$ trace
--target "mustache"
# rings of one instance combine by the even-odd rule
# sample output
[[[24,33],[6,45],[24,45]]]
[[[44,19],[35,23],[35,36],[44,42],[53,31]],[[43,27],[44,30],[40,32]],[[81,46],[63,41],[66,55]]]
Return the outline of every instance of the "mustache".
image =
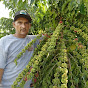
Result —
[[[26,28],[22,28],[19,30],[26,30]]]
[[[21,30],[25,30],[27,28],[21,28]]]

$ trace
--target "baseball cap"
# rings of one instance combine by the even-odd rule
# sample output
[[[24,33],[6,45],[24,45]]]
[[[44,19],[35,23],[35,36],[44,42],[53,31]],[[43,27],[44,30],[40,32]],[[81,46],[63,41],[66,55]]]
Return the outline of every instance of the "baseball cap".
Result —
[[[32,20],[30,16],[25,10],[22,10],[15,13],[14,21],[16,21],[19,17],[23,17],[27,19],[29,19],[27,20],[31,23]]]

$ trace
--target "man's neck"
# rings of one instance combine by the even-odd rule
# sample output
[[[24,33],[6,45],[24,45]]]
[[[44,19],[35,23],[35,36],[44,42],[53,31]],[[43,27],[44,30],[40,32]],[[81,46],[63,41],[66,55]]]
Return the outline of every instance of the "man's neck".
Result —
[[[27,36],[25,35],[19,35],[15,33],[15,34],[12,35],[18,38],[25,38]]]

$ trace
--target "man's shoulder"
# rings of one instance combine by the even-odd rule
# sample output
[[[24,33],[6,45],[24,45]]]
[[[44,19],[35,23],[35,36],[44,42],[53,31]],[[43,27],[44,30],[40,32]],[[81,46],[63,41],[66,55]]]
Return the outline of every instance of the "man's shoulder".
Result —
[[[8,41],[9,43],[10,35],[6,35],[6,36],[0,38],[0,45],[3,46],[5,45],[3,44],[7,44]]]
[[[27,37],[32,39],[36,38],[37,35],[27,35]]]
[[[6,40],[10,38],[11,36],[12,35],[8,35],[1,37],[0,41],[1,40]]]

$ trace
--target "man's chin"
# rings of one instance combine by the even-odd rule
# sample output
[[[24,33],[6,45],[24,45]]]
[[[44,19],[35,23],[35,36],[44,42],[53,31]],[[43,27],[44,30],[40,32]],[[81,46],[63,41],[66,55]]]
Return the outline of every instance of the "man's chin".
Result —
[[[22,33],[20,34],[26,36],[28,33]]]

